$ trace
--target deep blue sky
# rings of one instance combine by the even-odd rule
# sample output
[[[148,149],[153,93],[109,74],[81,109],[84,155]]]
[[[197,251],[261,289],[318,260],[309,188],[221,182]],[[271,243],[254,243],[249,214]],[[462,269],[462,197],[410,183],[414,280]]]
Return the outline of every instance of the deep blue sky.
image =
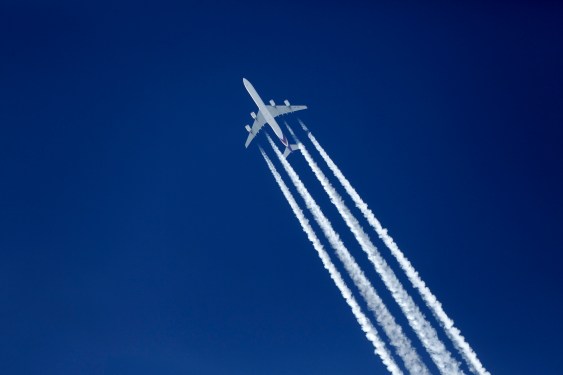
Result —
[[[443,304],[487,368],[495,374],[555,374],[561,372],[563,223],[563,8],[554,2],[494,2],[362,5],[354,2],[303,3],[299,2],[143,2],[9,1],[0,2],[0,370],[2,374],[321,374],[386,373],[324,269],[262,161],[256,146],[244,150],[245,126],[255,108],[241,81],[246,76],[264,98],[310,106],[301,116],[376,213]],[[357,255],[362,256],[299,155],[290,158]],[[372,269],[363,261],[378,288],[382,288]]]

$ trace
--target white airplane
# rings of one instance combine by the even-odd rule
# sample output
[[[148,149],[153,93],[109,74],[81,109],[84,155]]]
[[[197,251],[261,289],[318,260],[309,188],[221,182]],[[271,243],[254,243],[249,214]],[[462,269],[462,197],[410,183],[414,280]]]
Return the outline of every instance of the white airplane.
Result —
[[[244,85],[250,95],[258,107],[258,114],[251,112],[251,115],[254,120],[252,128],[247,124],[244,128],[250,133],[245,144],[246,149],[261,128],[267,123],[272,129],[276,135],[281,141],[286,148],[283,155],[285,157],[298,148],[299,144],[290,144],[277,123],[274,117],[306,109],[308,108],[305,106],[300,106],[290,105],[289,101],[285,100],[283,105],[276,105],[273,100],[270,100],[270,105],[266,105],[262,100],[252,85],[247,79],[243,78]]]

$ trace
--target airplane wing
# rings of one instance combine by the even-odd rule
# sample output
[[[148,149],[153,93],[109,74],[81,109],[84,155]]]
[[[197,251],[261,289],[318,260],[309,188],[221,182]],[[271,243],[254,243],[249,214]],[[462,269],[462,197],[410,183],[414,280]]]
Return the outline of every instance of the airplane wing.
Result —
[[[301,110],[307,109],[307,106],[285,105],[266,105],[266,108],[274,118],[283,115]],[[267,123],[261,111],[259,111],[253,124],[252,127],[253,128],[247,127],[249,134],[245,143],[245,147],[246,149],[253,139],[258,133],[262,127]]]
[[[246,149],[256,135],[264,125],[266,122],[262,113],[263,112],[259,112],[257,115],[255,120],[252,126],[252,128],[248,129],[249,133],[248,137],[245,144]]]
[[[291,113],[302,110],[307,109],[307,106],[287,105],[266,105],[266,107],[272,115],[274,117]]]

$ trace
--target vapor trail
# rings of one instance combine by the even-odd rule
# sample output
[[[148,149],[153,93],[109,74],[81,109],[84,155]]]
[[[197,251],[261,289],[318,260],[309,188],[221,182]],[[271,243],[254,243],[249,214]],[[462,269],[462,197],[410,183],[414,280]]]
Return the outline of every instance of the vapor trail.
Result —
[[[384,343],[379,336],[376,329],[362,311],[351,291],[346,284],[341,275],[332,262],[328,254],[293,196],[270,160],[262,149],[260,148],[261,153],[283,194],[291,207],[303,230],[317,252],[322,262],[324,267],[327,271],[352,311],[362,330],[365,334],[367,338],[373,345],[375,349],[375,353],[380,357],[384,364],[391,373],[395,375],[400,375],[402,372],[387,349]]]
[[[446,334],[464,359],[473,373],[481,375],[491,375],[484,367],[479,360],[475,352],[465,340],[459,329],[455,327],[452,319],[450,319],[443,309],[441,304],[426,285],[410,262],[396,244],[393,239],[365,203],[340,170],[311,133],[301,121],[299,121],[304,130],[308,133],[309,138],[334,175],[339,181],[366,219],[389,249],[412,284],[418,291],[434,316],[444,329]]]
[[[300,149],[307,162],[324,189],[352,232],[385,284],[407,318],[410,325],[442,374],[459,374],[464,373],[459,369],[459,364],[451,355],[437,335],[436,331],[428,321],[403,286],[363,229],[319,167],[308,152],[305,146],[301,144]],[[299,142],[291,128],[288,127],[293,137]]]
[[[359,266],[344,245],[328,219],[323,213],[298,176],[291,166],[282,155],[269,136],[267,137],[276,154],[293,183],[304,200],[307,206],[339,258],[363,297],[366,301],[369,309],[374,313],[377,321],[389,338],[391,343],[396,349],[398,354],[401,358],[409,372],[413,374],[429,374],[428,370],[403,332],[401,328],[395,321],[393,317]]]

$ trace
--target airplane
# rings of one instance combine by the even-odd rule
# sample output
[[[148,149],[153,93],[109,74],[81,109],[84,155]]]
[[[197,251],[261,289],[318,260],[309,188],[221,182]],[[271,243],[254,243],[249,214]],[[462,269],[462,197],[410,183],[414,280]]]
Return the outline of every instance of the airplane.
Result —
[[[283,154],[285,158],[293,151],[297,150],[300,146],[297,144],[290,144],[277,123],[275,117],[302,110],[307,109],[307,106],[299,106],[291,105],[288,100],[283,101],[285,105],[276,105],[273,100],[270,100],[270,105],[266,105],[260,97],[250,82],[245,78],[243,78],[243,82],[246,89],[254,101],[258,108],[258,114],[251,112],[251,116],[254,120],[252,128],[248,125],[244,127],[249,133],[248,137],[245,144],[246,149],[262,127],[267,123],[272,129],[276,135],[281,141],[286,148]]]

